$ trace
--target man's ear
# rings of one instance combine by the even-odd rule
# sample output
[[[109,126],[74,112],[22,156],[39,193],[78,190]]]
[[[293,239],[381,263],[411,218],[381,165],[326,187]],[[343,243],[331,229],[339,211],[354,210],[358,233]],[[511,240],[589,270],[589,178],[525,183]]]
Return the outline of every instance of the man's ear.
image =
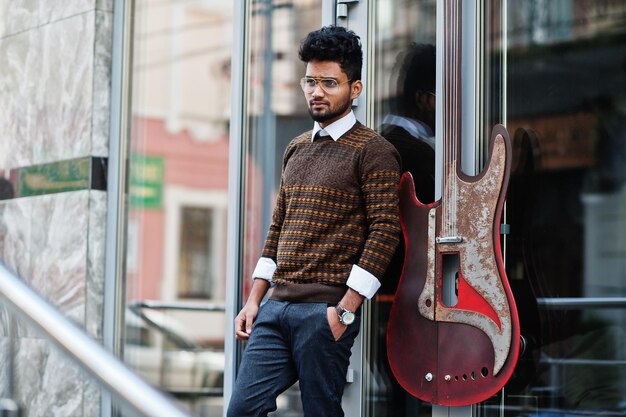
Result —
[[[427,92],[417,91],[415,94],[415,103],[417,108],[423,111],[428,111],[430,112],[435,111],[435,104],[436,106],[435,96],[432,94]]]
[[[361,93],[363,89],[363,86],[361,80],[357,80],[351,83],[351,99],[353,100],[360,96]]]

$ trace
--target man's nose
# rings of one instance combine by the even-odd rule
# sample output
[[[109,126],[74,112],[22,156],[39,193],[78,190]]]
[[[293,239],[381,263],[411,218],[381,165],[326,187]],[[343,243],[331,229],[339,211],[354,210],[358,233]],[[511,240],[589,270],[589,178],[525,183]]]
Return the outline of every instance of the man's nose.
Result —
[[[323,96],[325,93],[325,92],[322,88],[320,82],[316,82],[315,86],[311,94],[312,96],[317,97]]]

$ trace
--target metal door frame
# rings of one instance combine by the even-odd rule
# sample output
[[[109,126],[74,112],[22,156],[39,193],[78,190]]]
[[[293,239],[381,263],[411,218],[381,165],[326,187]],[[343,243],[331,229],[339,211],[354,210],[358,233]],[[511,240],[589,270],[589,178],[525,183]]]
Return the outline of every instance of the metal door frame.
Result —
[[[247,1],[235,2],[233,13],[233,39],[231,127],[230,136],[230,153],[227,275],[226,322],[233,323],[237,298],[241,292],[240,275],[241,244],[243,211],[242,180],[244,176],[243,157],[245,122],[245,99],[247,62],[245,57],[247,33]],[[464,112],[462,135],[463,153],[463,170],[470,174],[475,173],[480,162],[482,144],[478,132],[482,132],[482,94],[484,90],[481,78],[483,74],[481,47],[483,34],[483,7],[472,2],[464,2],[463,21],[463,43],[462,86],[463,108],[475,110]],[[322,25],[335,24],[348,27],[361,37],[364,55],[364,90],[361,96],[354,104],[355,116],[367,125],[373,118],[373,109],[367,104],[371,102],[367,86],[370,79],[369,63],[370,35],[373,27],[369,12],[378,0],[322,0]],[[369,342],[369,310],[367,301],[364,307],[360,336],[355,340],[343,403],[346,415],[363,416],[366,395],[363,375],[366,368],[364,352]],[[232,326],[226,326],[225,344],[226,364],[224,386],[224,403],[227,404],[231,394],[239,357]],[[432,417],[470,417],[474,415],[474,407],[445,407],[433,406]],[[437,0],[437,41],[443,38],[443,0]],[[441,92],[442,80],[442,54],[437,54],[437,90]],[[442,133],[442,102],[437,100],[436,131]],[[437,189],[441,189],[441,156],[437,155],[437,170],[436,181]],[[441,149],[442,137],[436,134],[437,147]]]

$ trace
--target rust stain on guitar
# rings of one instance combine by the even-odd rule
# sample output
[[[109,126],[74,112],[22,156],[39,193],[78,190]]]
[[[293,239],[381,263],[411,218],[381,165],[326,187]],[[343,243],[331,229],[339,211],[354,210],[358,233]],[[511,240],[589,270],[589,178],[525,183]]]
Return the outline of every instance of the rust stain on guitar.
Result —
[[[471,310],[448,308],[438,304],[435,315],[437,321],[464,323],[475,327],[486,333],[493,345],[494,355],[493,374],[497,375],[508,357],[511,341],[511,317],[506,295],[496,260],[493,254],[496,253],[491,229],[484,226],[491,224],[496,214],[500,187],[504,179],[506,156],[504,138],[498,134],[494,142],[493,157],[486,168],[479,181],[471,182],[463,181],[455,170],[451,170],[449,181],[455,181],[454,188],[458,194],[456,198],[458,206],[456,210],[456,230],[463,239],[463,243],[447,245],[446,250],[458,251],[461,257],[460,262],[463,267],[463,278],[493,309],[499,321],[499,325],[486,315]]]

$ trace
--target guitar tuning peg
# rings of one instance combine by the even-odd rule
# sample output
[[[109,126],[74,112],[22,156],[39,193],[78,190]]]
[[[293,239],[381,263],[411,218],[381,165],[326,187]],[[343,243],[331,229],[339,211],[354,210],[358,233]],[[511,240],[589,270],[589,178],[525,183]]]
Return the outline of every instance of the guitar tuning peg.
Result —
[[[425,376],[426,381],[431,382],[433,378],[433,374],[429,372]]]

